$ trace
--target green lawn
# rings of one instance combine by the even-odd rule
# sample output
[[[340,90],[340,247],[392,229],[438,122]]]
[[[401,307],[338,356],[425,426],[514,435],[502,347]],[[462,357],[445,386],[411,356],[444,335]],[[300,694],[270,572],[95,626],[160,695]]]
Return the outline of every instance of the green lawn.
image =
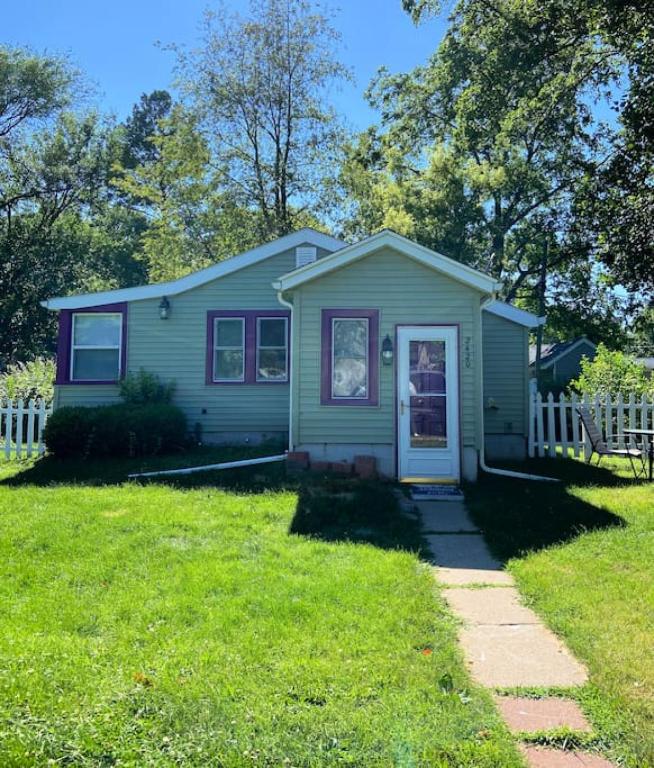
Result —
[[[591,681],[578,696],[592,717],[603,739],[627,765],[642,768],[654,767],[654,484],[633,481],[627,461],[595,469],[573,460],[540,460],[531,462],[528,470],[561,477],[563,484],[543,484],[489,476],[465,491],[474,517],[497,555],[507,561],[522,591],[535,608],[589,667]]]
[[[32,464],[0,463],[0,766],[14,766],[366,766],[492,768],[522,765],[486,693],[470,686],[455,641],[455,628],[418,553],[421,543],[416,524],[399,516],[389,487],[340,481],[286,482],[280,466],[223,474],[196,475],[176,484],[123,482],[131,462],[63,464],[47,459]],[[187,465],[230,457],[213,451],[183,458]]]

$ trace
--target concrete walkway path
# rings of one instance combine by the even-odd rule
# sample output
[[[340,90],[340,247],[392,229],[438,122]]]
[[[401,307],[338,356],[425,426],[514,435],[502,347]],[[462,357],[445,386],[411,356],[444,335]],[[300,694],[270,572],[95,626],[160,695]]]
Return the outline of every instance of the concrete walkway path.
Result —
[[[412,504],[420,516],[424,536],[431,550],[435,577],[445,588],[444,597],[453,612],[462,622],[459,638],[471,676],[479,683],[491,689],[582,686],[587,680],[587,670],[569,651],[561,640],[549,630],[532,610],[524,604],[511,576],[491,554],[481,533],[472,521],[462,501],[419,501]],[[519,736],[532,732],[567,728],[572,731],[587,732],[591,729],[576,702],[551,697],[542,699],[498,696],[499,709],[511,730]],[[523,743],[522,752],[530,768],[545,766],[611,768],[611,763],[594,754],[538,747]]]

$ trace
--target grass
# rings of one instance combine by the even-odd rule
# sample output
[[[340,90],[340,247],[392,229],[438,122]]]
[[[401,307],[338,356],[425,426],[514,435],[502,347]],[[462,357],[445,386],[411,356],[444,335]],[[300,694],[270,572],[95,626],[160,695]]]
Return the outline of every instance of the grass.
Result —
[[[454,624],[419,557],[421,542],[416,523],[400,517],[389,486],[320,479],[299,482],[285,478],[281,466],[191,476],[173,483],[123,481],[133,462],[67,463],[44,460],[0,465],[0,766],[22,766],[323,766],[496,768],[522,765],[513,744],[485,692],[471,686],[456,645]],[[226,451],[209,451],[174,460],[188,465],[235,458]],[[167,467],[172,460],[160,459],[143,468]]]
[[[487,475],[478,485],[468,487],[466,493],[473,517],[483,530],[494,553],[507,562],[527,600],[589,668],[591,682],[576,694],[592,719],[603,742],[626,765],[642,768],[654,767],[654,484],[633,480],[627,462],[608,463],[601,468],[587,467],[577,460],[544,460],[529,462],[528,471],[562,478],[559,484],[533,483]]]

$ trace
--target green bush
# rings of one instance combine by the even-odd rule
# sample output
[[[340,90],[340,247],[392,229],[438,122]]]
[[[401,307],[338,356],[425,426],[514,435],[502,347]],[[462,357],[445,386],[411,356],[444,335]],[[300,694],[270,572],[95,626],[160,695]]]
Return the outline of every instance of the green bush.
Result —
[[[603,344],[599,344],[596,351],[596,357],[592,360],[584,356],[581,361],[581,372],[578,378],[570,382],[569,386],[571,391],[584,394],[605,396],[621,394],[627,398],[631,393],[640,398],[643,394],[649,396],[654,395],[654,380],[648,377],[646,368],[640,364],[631,356],[619,351],[611,351]]]
[[[38,357],[34,360],[24,363],[20,363],[9,365],[5,373],[0,375],[0,398],[15,400],[21,398],[25,401],[32,399],[42,399],[48,402],[52,401],[55,375],[55,364],[53,360]]]
[[[175,391],[175,381],[165,383],[160,381],[156,374],[141,369],[137,374],[128,374],[120,385],[120,395],[124,402],[131,405],[140,405],[157,403],[166,404],[171,402]]]
[[[45,429],[45,441],[49,451],[57,457],[108,457],[145,456],[179,451],[186,446],[186,420],[182,411],[175,406],[159,403],[135,406],[126,404],[92,407],[64,407],[56,410],[48,420]]]

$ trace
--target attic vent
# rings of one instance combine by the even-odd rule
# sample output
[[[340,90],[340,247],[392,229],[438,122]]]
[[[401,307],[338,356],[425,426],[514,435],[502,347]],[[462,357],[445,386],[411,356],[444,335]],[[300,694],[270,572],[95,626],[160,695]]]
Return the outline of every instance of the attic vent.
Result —
[[[299,268],[308,264],[315,262],[317,257],[317,248],[314,246],[300,246],[296,248],[296,268]]]

